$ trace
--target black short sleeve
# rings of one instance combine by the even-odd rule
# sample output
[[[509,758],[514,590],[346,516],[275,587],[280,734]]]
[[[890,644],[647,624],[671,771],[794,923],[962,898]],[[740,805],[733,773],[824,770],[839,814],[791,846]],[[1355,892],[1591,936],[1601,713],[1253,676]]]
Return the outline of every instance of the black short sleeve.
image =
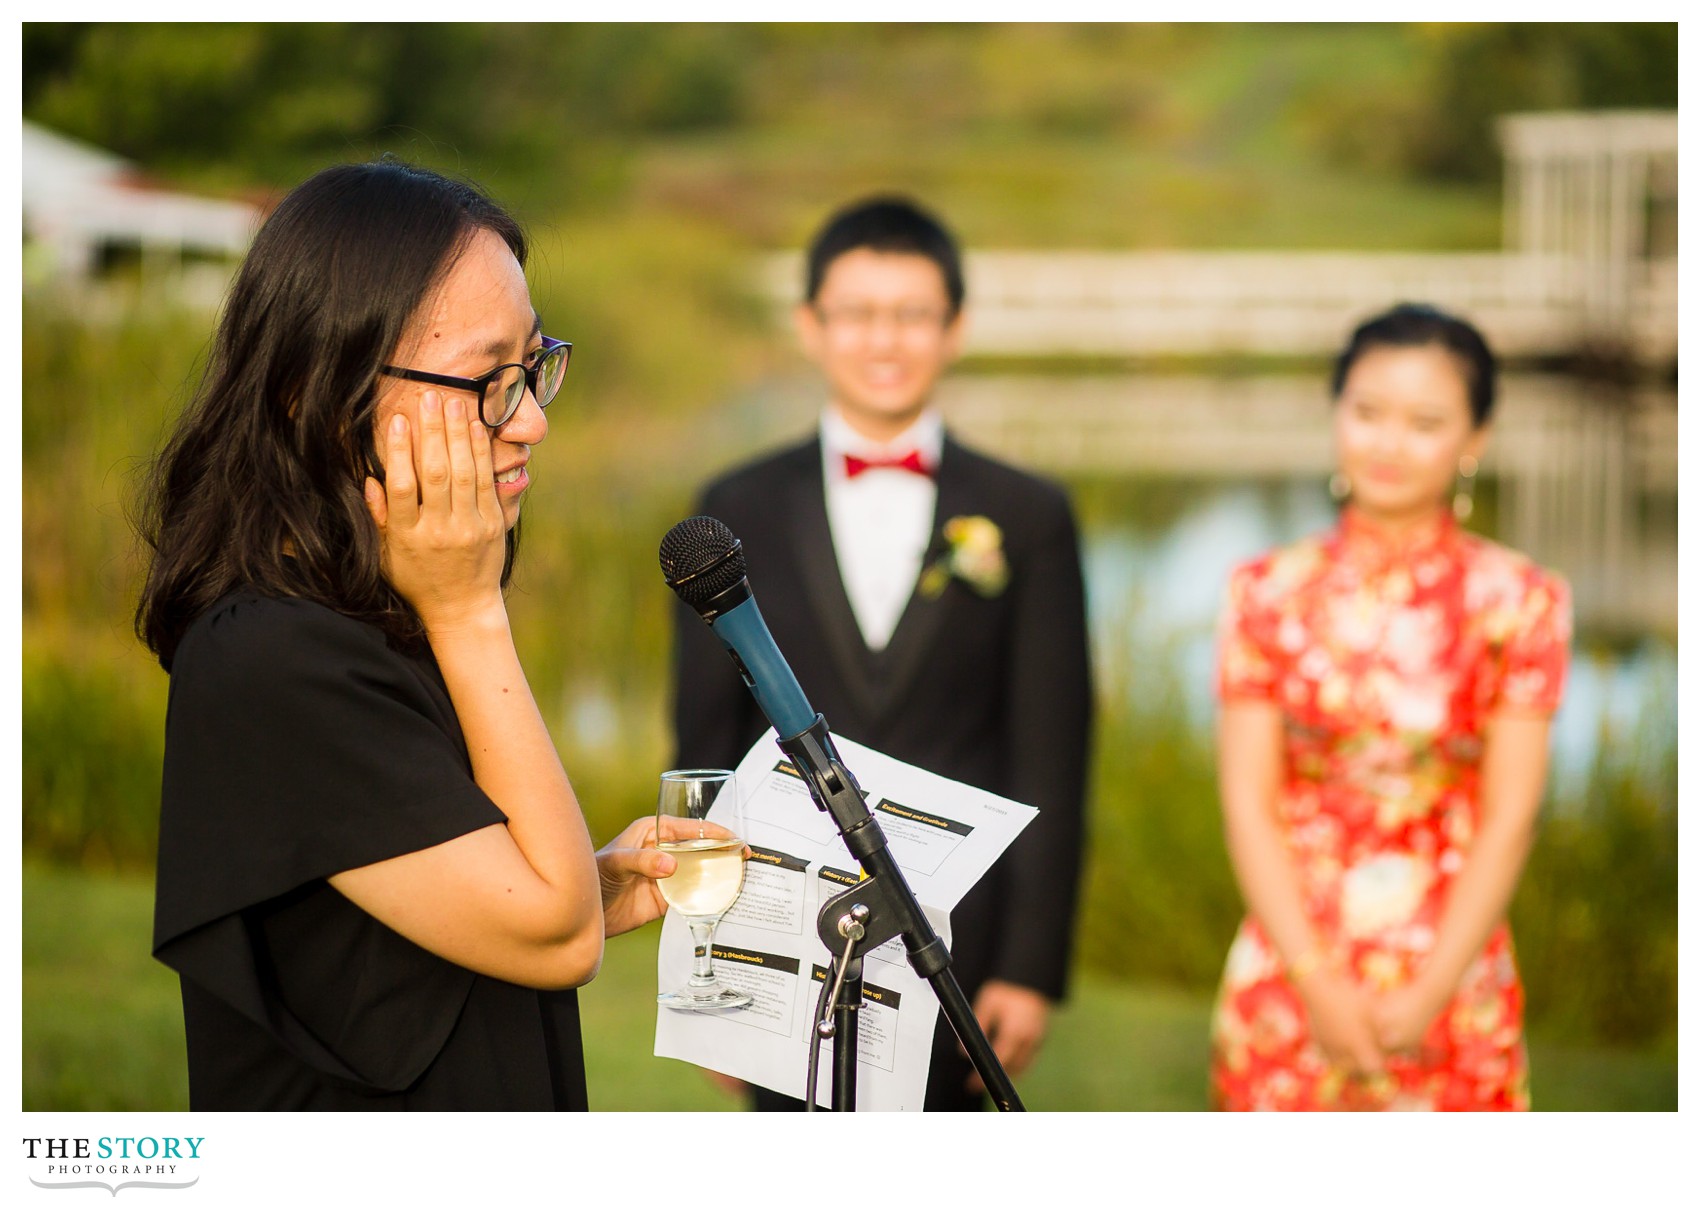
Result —
[[[155,956],[275,1037],[288,1052],[334,1081],[379,1090],[403,1088],[429,1066],[452,1030],[476,975],[426,952],[369,917],[322,883],[335,873],[426,848],[506,819],[476,784],[447,691],[429,660],[393,652],[379,630],[314,603],[242,592],[223,599],[190,627],[175,654],[167,718],[154,945]],[[333,972],[315,971],[340,948],[347,963]]]

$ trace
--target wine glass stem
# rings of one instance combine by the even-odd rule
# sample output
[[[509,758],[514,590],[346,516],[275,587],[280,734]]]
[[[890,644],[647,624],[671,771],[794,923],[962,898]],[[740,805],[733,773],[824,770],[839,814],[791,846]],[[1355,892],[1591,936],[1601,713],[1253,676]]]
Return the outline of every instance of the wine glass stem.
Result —
[[[719,918],[698,919],[692,918],[687,920],[692,937],[694,958],[693,971],[689,984],[693,988],[709,987],[718,984],[712,966],[712,938]]]

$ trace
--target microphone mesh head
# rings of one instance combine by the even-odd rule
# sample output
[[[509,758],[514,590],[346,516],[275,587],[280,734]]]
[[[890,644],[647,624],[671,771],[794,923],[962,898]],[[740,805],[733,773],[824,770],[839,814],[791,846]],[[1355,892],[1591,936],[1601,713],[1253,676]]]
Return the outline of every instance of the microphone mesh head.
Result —
[[[698,606],[742,580],[746,574],[746,564],[740,543],[725,524],[713,517],[695,516],[677,523],[664,537],[660,546],[659,561],[665,580],[688,605]]]

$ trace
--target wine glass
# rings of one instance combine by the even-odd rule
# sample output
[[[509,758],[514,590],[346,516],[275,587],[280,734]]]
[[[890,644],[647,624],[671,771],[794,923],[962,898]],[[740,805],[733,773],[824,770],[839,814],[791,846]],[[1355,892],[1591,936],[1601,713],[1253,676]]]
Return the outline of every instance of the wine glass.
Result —
[[[674,1009],[704,1011],[731,1010],[751,1004],[751,996],[724,987],[712,968],[712,937],[721,918],[737,899],[743,881],[745,838],[733,771],[691,768],[662,773],[656,818],[657,845],[677,860],[675,873],[656,882],[667,904],[684,918],[692,936],[694,955],[693,973],[684,988],[659,994],[658,1003]]]

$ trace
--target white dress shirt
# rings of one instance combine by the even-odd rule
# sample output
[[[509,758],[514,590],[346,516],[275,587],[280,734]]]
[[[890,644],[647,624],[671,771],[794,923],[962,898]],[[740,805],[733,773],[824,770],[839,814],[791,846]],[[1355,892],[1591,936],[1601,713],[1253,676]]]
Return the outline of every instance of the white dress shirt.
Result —
[[[831,406],[822,414],[821,431],[826,510],[840,574],[865,643],[872,651],[884,650],[916,585],[932,528],[938,490],[934,478],[903,469],[869,468],[852,479],[845,474],[845,454],[874,459],[891,458],[915,449],[935,473],[942,453],[943,427],[939,411],[930,407],[908,429],[887,444],[875,443],[856,433]]]

